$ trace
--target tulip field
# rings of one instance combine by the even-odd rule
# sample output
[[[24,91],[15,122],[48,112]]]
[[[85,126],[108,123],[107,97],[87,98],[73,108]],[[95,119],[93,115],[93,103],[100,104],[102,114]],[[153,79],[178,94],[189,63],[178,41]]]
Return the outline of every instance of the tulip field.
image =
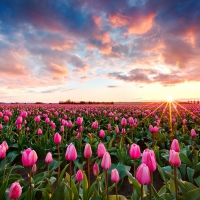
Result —
[[[16,199],[21,200],[99,200],[123,200],[128,199],[137,200],[141,199],[170,200],[176,199],[183,200],[200,200],[200,140],[199,136],[200,130],[200,106],[196,104],[180,104],[176,102],[162,102],[164,103],[134,104],[91,105],[39,104],[0,104],[0,200]],[[130,193],[126,192],[124,188],[129,188]]]

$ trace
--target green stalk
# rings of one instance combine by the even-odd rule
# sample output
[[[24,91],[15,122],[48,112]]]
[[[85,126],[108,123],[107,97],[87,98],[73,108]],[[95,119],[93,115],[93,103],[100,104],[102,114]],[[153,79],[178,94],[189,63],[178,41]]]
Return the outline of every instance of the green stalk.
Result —
[[[6,165],[6,157],[5,155],[4,164],[4,169],[3,180],[3,184],[4,182],[5,177]]]
[[[88,158],[88,187],[90,187],[90,158]]]
[[[32,200],[32,184],[31,171],[31,165],[29,169],[29,173],[30,185],[30,200]]]
[[[72,161],[70,161],[70,188],[71,186],[71,181],[72,177],[71,179],[72,175]]]
[[[105,170],[105,177],[106,183],[105,181],[106,185],[106,195],[107,195],[106,199],[109,200],[108,189],[108,177],[107,170]]]
[[[178,199],[178,194],[177,181],[177,168],[174,164],[174,180],[175,188],[175,192],[176,200]]]
[[[116,199],[118,200],[118,194],[117,187],[117,183],[115,183],[116,195]]]
[[[60,170],[60,155],[59,142],[58,144],[58,148],[57,146],[58,150],[58,178],[59,180]]]
[[[141,185],[141,200],[143,200],[143,185]]]

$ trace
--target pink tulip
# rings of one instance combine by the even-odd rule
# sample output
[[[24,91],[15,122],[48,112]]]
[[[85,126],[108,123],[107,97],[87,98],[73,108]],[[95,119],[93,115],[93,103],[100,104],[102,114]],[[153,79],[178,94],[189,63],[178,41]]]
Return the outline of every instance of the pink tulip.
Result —
[[[156,126],[154,126],[153,131],[153,133],[158,133],[159,132],[159,128]]]
[[[126,129],[124,128],[123,127],[121,132],[124,136],[126,133]]]
[[[54,134],[54,143],[59,144],[60,143],[62,138],[60,134],[57,132]]]
[[[99,133],[99,137],[101,138],[105,137],[105,133],[104,130],[101,129]]]
[[[149,125],[149,130],[152,134],[154,131],[154,129],[152,125]]]
[[[135,144],[132,144],[129,151],[129,156],[134,159],[136,159],[140,158],[141,154],[140,148],[139,145]]]
[[[67,148],[65,156],[66,160],[71,161],[72,161],[76,160],[77,156],[77,152],[75,147],[71,142],[70,144]]]
[[[45,119],[45,123],[48,124],[50,123],[50,119],[48,117]]]
[[[71,120],[69,120],[67,124],[68,129],[69,128],[72,128],[73,124]]]
[[[91,146],[88,142],[85,146],[84,151],[84,157],[86,158],[90,158],[92,155],[92,151]]]
[[[7,142],[5,140],[4,142],[3,140],[2,145],[5,146],[6,150],[7,151],[9,147],[8,146]]]
[[[83,174],[81,170],[79,169],[76,174],[76,180],[78,181],[82,181],[83,179]]]
[[[116,124],[115,131],[117,133],[117,135],[120,131],[118,126]]]
[[[98,129],[98,121],[94,121],[92,124],[92,128],[94,129]]]
[[[3,116],[3,113],[1,111],[0,113],[0,118],[4,117]]]
[[[76,121],[76,124],[80,126],[81,126],[83,122],[83,118],[82,117],[78,117]]]
[[[28,115],[26,111],[22,111],[21,114],[20,114],[23,119],[25,119],[27,116]]]
[[[190,134],[192,138],[193,136],[193,138],[197,136],[196,131],[193,129],[191,129],[191,133]]]
[[[35,151],[33,150],[30,149],[32,148],[29,148],[25,150],[22,154],[22,161],[23,165],[27,167],[29,166],[33,166],[36,162],[38,158],[38,157]]]
[[[111,172],[111,178],[112,182],[116,183],[119,182],[120,178],[119,174],[117,170],[118,169],[113,169]]]
[[[146,149],[143,151],[142,158],[142,163],[146,164],[149,168],[150,172],[154,172],[156,169],[156,158],[153,150]]]
[[[109,131],[113,129],[112,128],[110,124],[108,124],[108,129]]]
[[[4,129],[3,128],[3,125],[1,123],[0,125],[0,130]]]
[[[174,139],[171,144],[171,145],[170,149],[176,151],[176,152],[180,152],[180,150],[179,143],[177,139]]]
[[[9,121],[9,118],[6,114],[4,117],[4,121],[7,122]]]
[[[14,182],[14,184],[13,182],[9,190],[9,198],[12,199],[16,199],[20,197],[22,192],[22,189],[19,183],[18,182]]]
[[[22,124],[23,118],[20,116],[19,116],[16,121],[16,124]]]
[[[140,184],[144,185],[148,185],[149,184],[151,180],[150,176],[150,172],[148,166],[146,164],[142,163],[137,169],[136,174],[136,178]]]
[[[6,154],[6,147],[5,146],[1,144],[0,147],[0,158],[5,158]]]
[[[52,121],[51,120],[50,125],[52,130],[54,130],[56,128],[56,124]]]
[[[180,166],[181,165],[181,161],[179,156],[179,152],[173,151],[175,150],[170,150],[169,155],[169,163],[172,165],[176,166]]]
[[[187,120],[185,119],[183,119],[183,123],[182,121],[183,125],[185,125],[187,124]]]
[[[105,152],[102,159],[101,166],[103,169],[108,170],[111,166],[111,158],[109,153],[107,152]]]
[[[37,133],[39,134],[37,135],[42,135],[43,131],[42,133],[42,129],[39,128]]]
[[[124,118],[122,118],[121,123],[121,124],[124,128],[127,124],[127,120]]]
[[[97,163],[96,162],[93,166],[93,172],[94,176],[98,176],[99,174],[99,167]]]
[[[60,128],[60,132],[64,132],[64,126],[63,124]]]
[[[103,157],[103,156],[106,151],[106,149],[103,143],[100,142],[98,145],[97,151],[98,157]]]
[[[50,152],[48,152],[45,158],[45,162],[47,163],[51,163],[53,160],[52,153]]]
[[[81,138],[81,133],[77,133],[76,138],[79,139]]]
[[[128,120],[129,124],[132,125],[134,124],[134,121],[132,117],[129,117]]]
[[[40,120],[40,115],[39,115],[35,117],[35,122],[38,123],[39,123],[41,119]]]

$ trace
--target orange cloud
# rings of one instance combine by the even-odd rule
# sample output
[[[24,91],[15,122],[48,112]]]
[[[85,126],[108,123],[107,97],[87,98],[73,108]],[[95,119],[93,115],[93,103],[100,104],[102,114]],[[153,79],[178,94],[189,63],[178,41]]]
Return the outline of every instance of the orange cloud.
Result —
[[[143,34],[147,32],[152,28],[154,19],[155,15],[156,16],[155,12],[154,14],[142,15],[140,15],[134,18],[120,14],[121,13],[115,13],[117,14],[109,15],[109,20],[112,27],[116,28],[127,27],[129,35],[130,34]]]
[[[105,32],[103,33],[102,33],[94,35],[94,38],[101,41],[103,44],[109,43],[111,41],[110,37],[110,33],[109,32]]]
[[[101,17],[99,17],[93,16],[93,20],[96,25],[100,30],[101,28]]]
[[[49,68],[48,68],[51,74],[56,77],[62,77],[68,74],[69,74],[69,69],[64,66],[62,66],[52,62],[49,62]]]
[[[100,52],[106,54],[110,54],[112,51],[112,47],[108,44],[106,44],[101,46],[100,45],[99,50]]]

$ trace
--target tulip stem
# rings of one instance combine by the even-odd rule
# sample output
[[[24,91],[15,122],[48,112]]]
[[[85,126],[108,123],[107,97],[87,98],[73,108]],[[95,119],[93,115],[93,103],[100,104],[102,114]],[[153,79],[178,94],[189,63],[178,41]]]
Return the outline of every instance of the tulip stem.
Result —
[[[58,148],[57,146],[58,150],[58,178],[59,180],[60,168],[60,155],[59,142],[58,144]]]
[[[90,187],[90,159],[88,157],[88,187]]]
[[[118,200],[118,194],[117,187],[117,183],[115,183],[116,195],[116,199]]]
[[[152,198],[152,192],[153,178],[153,174],[154,173],[150,172],[151,180],[150,179],[149,192],[149,199],[151,200]]]
[[[177,188],[178,190],[177,185],[177,168],[174,164],[174,180],[175,188],[175,192],[176,200],[178,199],[178,192]]]
[[[141,200],[143,200],[143,185],[141,185]]]
[[[136,175],[136,169],[135,162],[135,158],[134,161],[134,165],[133,163],[134,167],[134,178]]]
[[[70,161],[70,188],[71,186],[71,181],[72,177],[71,179],[72,175],[72,161]]]
[[[31,165],[29,169],[29,173],[30,185],[30,200],[32,200],[32,183],[31,172],[31,168],[32,170]]]
[[[5,155],[4,162],[4,169],[3,180],[3,184],[4,182],[5,177],[6,165],[6,157]]]
[[[108,191],[108,177],[107,170],[105,170],[105,176],[106,184],[106,188],[107,200],[109,200]]]

